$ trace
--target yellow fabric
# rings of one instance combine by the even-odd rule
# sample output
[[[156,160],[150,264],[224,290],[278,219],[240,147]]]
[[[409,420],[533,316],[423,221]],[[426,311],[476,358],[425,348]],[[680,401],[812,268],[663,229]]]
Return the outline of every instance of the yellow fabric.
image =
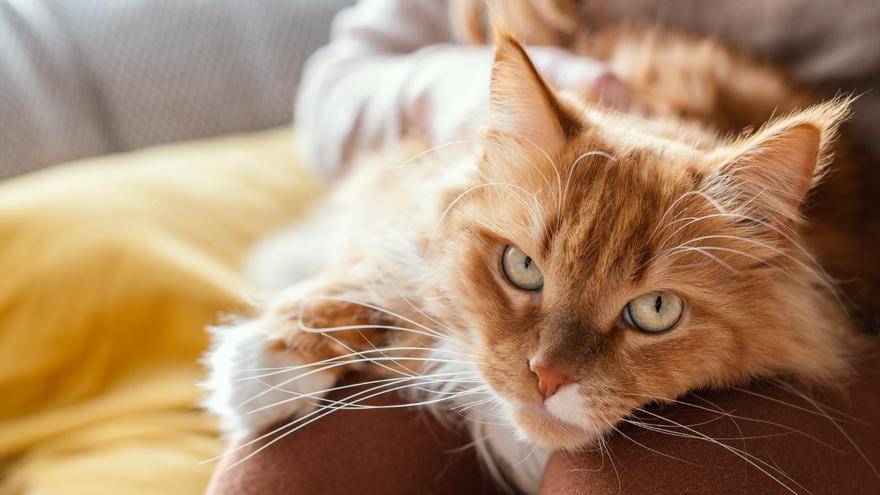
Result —
[[[318,187],[296,163],[289,129],[172,146],[69,164],[0,184],[0,494],[151,494],[202,493],[213,465],[199,462],[222,452],[214,421],[197,408],[203,371],[197,361],[209,343],[204,329],[225,314],[243,309],[241,298],[245,285],[240,268],[245,253],[255,240],[295,218],[318,192]]]

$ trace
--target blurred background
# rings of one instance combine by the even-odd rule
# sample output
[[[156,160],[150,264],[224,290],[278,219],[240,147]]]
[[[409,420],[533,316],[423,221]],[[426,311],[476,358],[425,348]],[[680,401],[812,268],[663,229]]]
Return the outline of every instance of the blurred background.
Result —
[[[310,53],[326,42],[333,13],[354,0],[77,0],[0,0],[0,160],[0,179],[70,160],[142,148],[152,145],[276,127],[291,121],[294,96],[303,63]]]
[[[352,0],[0,0],[0,490],[0,492],[0,494],[111,494],[202,493],[216,464],[202,462],[222,453],[225,445],[214,423],[199,407],[204,370],[198,360],[210,344],[206,329],[227,314],[244,311],[241,264],[251,243],[293,219],[320,190],[299,167],[289,126],[302,65],[309,54],[327,41],[332,15]]]

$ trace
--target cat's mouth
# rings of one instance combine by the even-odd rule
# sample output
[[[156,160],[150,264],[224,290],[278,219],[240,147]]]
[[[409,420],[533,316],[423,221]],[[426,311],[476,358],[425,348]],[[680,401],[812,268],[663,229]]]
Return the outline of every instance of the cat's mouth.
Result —
[[[572,449],[585,446],[595,440],[597,433],[593,428],[573,424],[562,419],[555,415],[549,407],[543,405],[526,405],[513,410],[511,416],[522,431],[530,440],[546,448],[555,450],[564,449]]]
[[[506,397],[502,391],[496,392],[506,405],[507,417],[523,436],[542,447],[554,450],[569,450],[592,445],[605,429],[596,426],[582,396],[579,384],[572,383],[563,386],[552,396],[542,402],[539,396],[518,398]]]

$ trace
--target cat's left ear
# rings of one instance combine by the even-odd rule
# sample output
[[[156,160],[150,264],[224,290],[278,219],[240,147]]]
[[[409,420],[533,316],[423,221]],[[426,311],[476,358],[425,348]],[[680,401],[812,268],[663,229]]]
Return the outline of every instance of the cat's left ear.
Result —
[[[809,191],[821,178],[827,164],[831,159],[831,147],[839,126],[849,113],[851,99],[829,101],[773,122],[754,134],[740,141],[734,148],[734,157],[728,156],[710,177],[717,186],[720,182],[728,191],[733,190],[743,202],[748,202],[752,208],[761,208],[763,216],[783,226],[789,226],[800,219],[801,206]]]
[[[581,125],[577,118],[566,109],[555,93],[541,77],[522,46],[512,34],[496,29],[495,38],[495,53],[490,90],[490,117],[488,138],[512,138],[540,148],[551,153],[561,149],[567,139],[575,134]]]

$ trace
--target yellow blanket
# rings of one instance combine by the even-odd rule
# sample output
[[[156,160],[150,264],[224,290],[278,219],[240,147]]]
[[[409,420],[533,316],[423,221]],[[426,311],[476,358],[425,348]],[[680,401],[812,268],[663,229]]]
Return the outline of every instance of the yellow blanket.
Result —
[[[166,147],[66,165],[0,184],[0,494],[201,494],[214,465],[199,462],[222,452],[214,421],[197,408],[202,370],[197,361],[209,342],[203,329],[227,312],[239,311],[245,283],[240,274],[241,261],[252,242],[298,216],[319,188],[296,164],[289,130]]]

